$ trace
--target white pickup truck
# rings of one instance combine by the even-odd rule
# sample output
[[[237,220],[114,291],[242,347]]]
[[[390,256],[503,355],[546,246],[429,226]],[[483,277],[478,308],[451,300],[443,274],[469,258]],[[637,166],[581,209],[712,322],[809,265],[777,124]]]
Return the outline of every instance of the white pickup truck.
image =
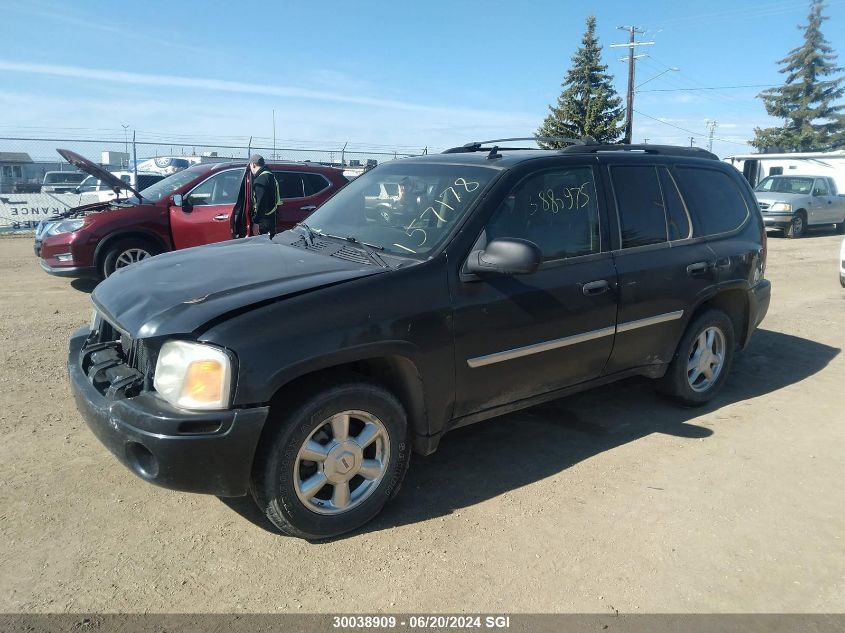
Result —
[[[784,230],[788,238],[797,238],[802,236],[810,226],[828,225],[835,224],[840,234],[845,234],[845,196],[838,193],[835,181],[828,176],[786,175],[778,175],[765,178],[754,189],[766,228]]]

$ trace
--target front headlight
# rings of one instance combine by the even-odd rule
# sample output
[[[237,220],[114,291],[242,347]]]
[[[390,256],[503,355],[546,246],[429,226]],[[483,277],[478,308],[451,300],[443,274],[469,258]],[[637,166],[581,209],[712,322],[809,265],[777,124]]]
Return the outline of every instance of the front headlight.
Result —
[[[86,223],[86,219],[74,219],[72,220],[65,220],[54,223],[46,231],[46,235],[53,236],[66,233],[70,233],[81,229]]]
[[[792,205],[788,203],[779,203],[781,202],[773,204],[768,211],[777,212],[792,212]]]
[[[208,410],[228,408],[229,402],[231,379],[231,360],[223,350],[209,345],[185,341],[168,341],[162,347],[157,360],[154,378],[154,387],[163,398],[172,404],[182,408]]]

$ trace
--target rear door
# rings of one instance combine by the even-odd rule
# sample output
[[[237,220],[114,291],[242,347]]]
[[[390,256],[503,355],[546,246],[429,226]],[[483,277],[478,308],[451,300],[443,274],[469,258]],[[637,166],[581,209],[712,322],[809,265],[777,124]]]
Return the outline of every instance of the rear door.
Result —
[[[585,158],[581,161],[567,161],[526,174],[508,187],[509,193],[500,201],[475,245],[481,249],[492,239],[505,237],[526,239],[539,245],[544,257],[539,269],[530,275],[475,277],[457,274],[450,282],[453,295],[457,390],[455,416],[459,417],[548,392],[600,376],[613,346],[616,313],[615,272],[610,253],[603,241],[603,199],[596,194],[596,163]]]
[[[812,196],[820,223],[836,223],[842,220],[842,211],[839,206],[838,196],[833,196],[826,178],[816,178],[814,184]]]
[[[291,228],[297,223],[304,220],[336,190],[325,175],[315,172],[311,172],[288,170],[273,171],[278,179],[283,205],[277,212],[277,231],[282,231]]]
[[[604,173],[609,180],[618,228],[613,256],[618,275],[619,306],[616,341],[605,373],[610,374],[638,367],[656,366],[670,361],[690,315],[690,311],[716,282],[715,255],[704,239],[696,238],[689,211],[679,193],[674,172],[664,164],[629,160],[609,163]]]
[[[214,174],[197,185],[183,197],[183,207],[170,206],[171,230],[176,248],[185,248],[223,241],[231,238],[230,216],[244,175],[244,169],[229,169]]]

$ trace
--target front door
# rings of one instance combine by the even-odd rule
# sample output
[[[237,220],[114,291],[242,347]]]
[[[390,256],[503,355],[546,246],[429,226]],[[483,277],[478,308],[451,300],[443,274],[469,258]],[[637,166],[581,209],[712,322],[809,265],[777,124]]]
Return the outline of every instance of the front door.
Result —
[[[464,275],[452,279],[457,392],[455,413],[458,417],[552,391],[599,376],[612,350],[616,315],[615,272],[610,252],[602,243],[600,227],[600,201],[596,194],[594,168],[586,164],[568,164],[532,173],[516,184],[495,211],[476,244],[481,248],[492,239],[505,237],[526,239],[540,246],[544,258],[538,270],[528,275],[475,278]]]
[[[231,239],[230,217],[244,174],[243,169],[230,169],[213,175],[199,184],[183,197],[183,207],[170,206],[171,230],[176,248],[187,248]]]

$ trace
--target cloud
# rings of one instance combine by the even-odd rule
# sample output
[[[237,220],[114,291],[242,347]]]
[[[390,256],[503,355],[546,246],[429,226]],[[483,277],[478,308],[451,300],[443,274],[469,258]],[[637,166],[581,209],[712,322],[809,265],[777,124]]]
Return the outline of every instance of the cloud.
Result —
[[[177,87],[183,90],[204,90],[213,92],[261,95],[318,101],[342,103],[374,107],[378,108],[445,115],[460,114],[503,122],[517,120],[521,115],[510,113],[457,108],[447,108],[391,99],[344,94],[285,85],[272,86],[220,79],[196,78],[101,69],[59,65],[26,63],[0,60],[0,70],[35,75],[43,75],[151,87]]]

